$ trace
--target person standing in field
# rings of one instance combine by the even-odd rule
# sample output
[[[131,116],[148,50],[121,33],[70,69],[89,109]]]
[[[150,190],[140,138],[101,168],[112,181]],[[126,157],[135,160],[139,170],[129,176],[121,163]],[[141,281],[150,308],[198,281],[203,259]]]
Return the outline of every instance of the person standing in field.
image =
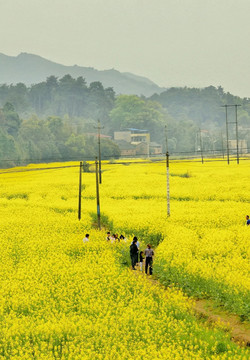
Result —
[[[136,236],[135,238],[134,236],[133,240],[136,239],[136,244],[139,251],[140,244]],[[133,242],[132,240],[131,245]]]
[[[139,252],[140,244],[136,236],[133,238],[133,240],[136,239],[136,243],[138,251],[138,256],[139,254]],[[138,257],[136,263],[138,263],[138,259],[139,261]],[[132,240],[131,244],[131,246],[133,242]]]
[[[139,258],[140,267],[140,271],[144,270],[143,269],[143,253],[144,255],[143,251],[140,251]]]
[[[152,250],[150,243],[149,245],[148,243],[147,248],[144,252],[146,257],[145,260],[145,272],[147,275],[148,271],[148,267],[149,269],[149,274],[152,275],[152,269],[153,257],[154,253],[153,248]]]
[[[86,234],[84,240],[83,238],[83,243],[85,243],[89,241],[89,234]]]
[[[247,226],[250,225],[250,222],[249,215],[246,215],[246,224]]]
[[[132,269],[136,271],[135,266],[138,261],[138,248],[136,244],[137,240],[137,239],[135,236],[134,238],[131,245],[130,246],[130,253]]]

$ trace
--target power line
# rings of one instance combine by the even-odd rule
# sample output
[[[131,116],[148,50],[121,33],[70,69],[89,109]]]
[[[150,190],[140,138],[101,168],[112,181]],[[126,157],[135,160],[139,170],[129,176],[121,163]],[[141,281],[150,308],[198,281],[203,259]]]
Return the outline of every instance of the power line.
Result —
[[[91,161],[95,161],[95,155],[91,155],[93,156],[83,156],[73,157],[61,158],[50,156],[52,157],[42,158],[26,158],[22,159],[18,158],[16,159],[12,158],[4,159],[0,159],[0,162],[5,161],[9,161],[22,162],[44,162],[48,161],[61,162],[80,161],[82,160]],[[135,155],[137,156],[125,155],[124,155],[117,157],[117,155],[102,155],[103,160],[104,159],[127,158],[138,158],[145,157],[148,155],[144,153],[139,153]],[[170,152],[168,153],[172,156],[184,154],[190,154],[196,156],[201,152],[197,151],[193,150],[195,151],[178,151]],[[215,150],[211,149],[204,150],[203,148],[203,156],[205,152],[205,154],[217,152],[216,153],[217,156],[222,156],[222,151],[225,149],[219,149]],[[153,154],[149,157],[153,158],[167,155],[164,153],[161,153],[154,155]],[[247,147],[245,147],[240,150],[250,152],[250,149]],[[231,152],[238,150],[235,148],[230,148]]]
[[[51,167],[41,168],[35,168],[25,169],[15,170],[11,170],[11,168],[7,169],[5,170],[7,171],[0,171],[0,174],[18,173],[25,172],[39,171],[44,170],[52,170],[68,168],[72,168],[79,167],[79,165],[70,165],[66,166]],[[16,169],[15,167],[14,169]]]
[[[50,170],[55,170],[69,168],[79,168],[79,165],[70,165],[66,166],[51,167],[41,168],[34,168],[28,169],[26,168],[17,170],[14,167],[12,171],[12,168],[7,169],[3,170],[5,171],[0,171],[0,174],[9,174],[27,172],[37,171]],[[182,162],[186,164],[187,163],[192,162],[193,164],[197,163],[197,165],[199,161],[198,157],[192,158],[188,158],[177,159],[173,159],[172,158],[171,163],[180,163]],[[156,161],[149,160],[141,161],[135,162],[137,161],[127,161],[126,164],[142,164],[142,165],[146,163],[154,164],[163,163],[165,162],[164,157],[163,159],[155,160]],[[207,159],[206,161],[207,163],[212,162],[225,162],[225,160],[221,159],[216,158],[212,159]],[[125,163],[121,161],[122,162],[108,163],[107,165],[111,166],[118,165],[124,165]],[[250,161],[250,157],[248,158],[243,158],[240,160],[245,161]],[[196,160],[198,161],[193,161]]]

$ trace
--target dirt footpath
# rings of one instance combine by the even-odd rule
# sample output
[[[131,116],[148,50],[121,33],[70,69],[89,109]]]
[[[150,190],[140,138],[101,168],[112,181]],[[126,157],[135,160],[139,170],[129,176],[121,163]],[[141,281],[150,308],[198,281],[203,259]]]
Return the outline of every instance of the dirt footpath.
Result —
[[[215,303],[211,300],[203,300],[195,299],[193,309],[197,318],[204,319],[208,324],[212,324],[219,323],[223,325],[223,328],[231,334],[231,340],[241,346],[250,347],[250,322],[242,322],[239,317],[228,312],[224,310],[220,307],[215,306]],[[148,283],[158,284],[162,288],[166,288],[158,280],[151,276],[147,275]],[[144,271],[140,271],[137,265],[137,271],[132,271],[133,274],[137,276],[144,275],[145,277],[145,267],[143,266]]]
[[[215,306],[212,300],[196,300],[194,306],[194,310],[197,316],[203,318],[208,322],[214,323],[218,322],[223,324],[225,327],[225,329],[229,331],[231,335],[231,340],[240,344],[244,346],[250,346],[250,326],[249,322],[242,322],[239,317],[219,308]]]

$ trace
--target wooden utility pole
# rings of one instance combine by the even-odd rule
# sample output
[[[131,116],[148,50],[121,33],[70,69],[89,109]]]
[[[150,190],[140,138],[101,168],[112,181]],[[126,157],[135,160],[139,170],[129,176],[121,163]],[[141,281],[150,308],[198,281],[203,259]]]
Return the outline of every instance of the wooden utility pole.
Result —
[[[169,171],[169,154],[167,150],[166,155],[166,167],[167,183],[167,216],[170,216],[170,188]]]
[[[82,219],[81,218],[81,199],[82,183],[82,176],[83,162],[80,162],[79,177],[79,191],[78,212],[78,220]]]
[[[238,106],[242,106],[240,105],[235,105],[235,116],[236,132],[236,143],[237,159],[237,164],[239,164],[239,146],[238,131],[238,125],[237,110]]]
[[[229,156],[229,141],[228,126],[228,105],[225,105],[226,115],[226,131],[227,147],[227,161],[228,165],[230,163]]]
[[[168,152],[168,136],[167,129],[167,125],[165,125],[165,133],[166,147],[166,152]]]
[[[96,162],[95,160],[96,168],[96,191],[97,207],[97,217],[98,227],[99,231],[101,229],[100,214],[100,204],[99,191],[99,187],[98,170],[98,165],[97,156],[96,158]]]
[[[239,153],[238,136],[238,123],[237,112],[237,108],[242,105],[238,105],[240,104],[230,105],[227,104],[222,106],[223,107],[225,107],[226,113],[226,126],[227,144],[227,161],[229,165],[229,147],[228,130],[228,123],[229,125],[228,118],[228,113],[227,111],[228,107],[235,107],[235,122],[231,122],[230,123],[230,124],[234,124],[235,123],[236,127],[236,145],[237,161],[238,165],[239,163]]]
[[[221,133],[221,138],[222,150],[223,160],[224,158],[224,149],[223,136],[222,131]]]
[[[200,145],[201,157],[202,165],[204,163],[203,156],[203,151],[202,140],[201,133],[201,129],[199,129],[200,139]]]
[[[101,133],[100,135],[100,130],[104,128],[100,126],[100,121],[98,118],[98,126],[94,128],[97,129],[98,141],[98,150],[99,166],[99,182],[101,185],[102,181],[101,166],[101,144],[100,137]]]

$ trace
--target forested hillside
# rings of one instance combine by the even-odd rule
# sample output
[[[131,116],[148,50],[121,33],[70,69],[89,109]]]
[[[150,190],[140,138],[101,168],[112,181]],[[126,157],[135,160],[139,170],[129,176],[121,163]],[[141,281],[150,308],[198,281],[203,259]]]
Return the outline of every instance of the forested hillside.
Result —
[[[172,119],[169,125],[169,138],[175,141],[173,150],[182,151],[192,151],[192,144],[198,141],[187,129],[192,129],[196,132],[203,129],[202,139],[204,150],[210,151],[217,150],[221,150],[223,141],[225,148],[226,136],[226,118],[224,105],[240,105],[237,109],[238,134],[240,139],[246,140],[247,148],[250,149],[250,98],[241,98],[225,92],[222,87],[210,86],[202,89],[194,88],[171,88],[163,92],[159,95],[156,94],[149,98],[151,100],[156,101],[162,105]],[[236,115],[234,106],[230,106],[227,113],[228,123],[228,129],[229,139],[234,140],[236,137]],[[184,138],[184,142],[176,141],[176,136]]]
[[[182,120],[185,118],[192,119],[195,123],[203,128],[210,129],[214,129],[225,125],[225,109],[221,108],[222,105],[229,104],[239,104],[242,106],[239,113],[239,120],[242,121],[242,126],[250,126],[250,99],[246,98],[242,99],[229,93],[225,93],[222,87],[210,86],[202,89],[194,88],[171,88],[161,93],[160,95],[156,94],[151,97],[152,100],[157,101],[165,108],[167,109],[169,114],[178,120]]]
[[[67,66],[60,64],[54,62],[37,55],[25,53],[21,53],[17,56],[8,56],[0,53],[0,83],[15,84],[22,82],[27,86],[41,82],[52,74],[60,79],[67,74],[70,74],[73,78],[83,77],[89,85],[91,82],[100,81],[104,87],[113,87],[117,94],[133,94],[149,96],[155,93],[159,93],[164,90],[152,81],[144,77],[129,73],[122,73],[114,69],[104,70],[98,70],[91,67],[85,67],[76,65],[72,66]]]
[[[156,94],[149,98],[132,95],[116,95],[112,87],[105,88],[101,82],[92,82],[88,86],[84,78],[80,77],[75,79],[68,74],[59,79],[54,76],[50,76],[44,81],[30,86],[20,83],[13,85],[0,84],[0,158],[2,167],[31,162],[42,161],[68,160],[93,158],[97,152],[97,142],[95,137],[97,120],[101,120],[102,134],[107,136],[102,142],[103,154],[104,158],[118,157],[120,153],[118,146],[111,140],[114,131],[130,127],[141,129],[146,129],[150,132],[152,141],[162,144],[165,152],[166,146],[165,126],[167,125],[168,148],[170,153],[181,154],[192,154],[198,151],[199,132],[201,128],[203,148],[208,154],[212,151],[220,151],[225,144],[225,104],[239,105],[238,110],[239,138],[246,140],[247,148],[250,148],[250,100],[240,98],[224,92],[221,87],[216,88],[212,86],[202,89],[178,88],[171,88],[158,95]],[[235,139],[235,108],[231,106],[228,110],[229,132],[229,139]]]

